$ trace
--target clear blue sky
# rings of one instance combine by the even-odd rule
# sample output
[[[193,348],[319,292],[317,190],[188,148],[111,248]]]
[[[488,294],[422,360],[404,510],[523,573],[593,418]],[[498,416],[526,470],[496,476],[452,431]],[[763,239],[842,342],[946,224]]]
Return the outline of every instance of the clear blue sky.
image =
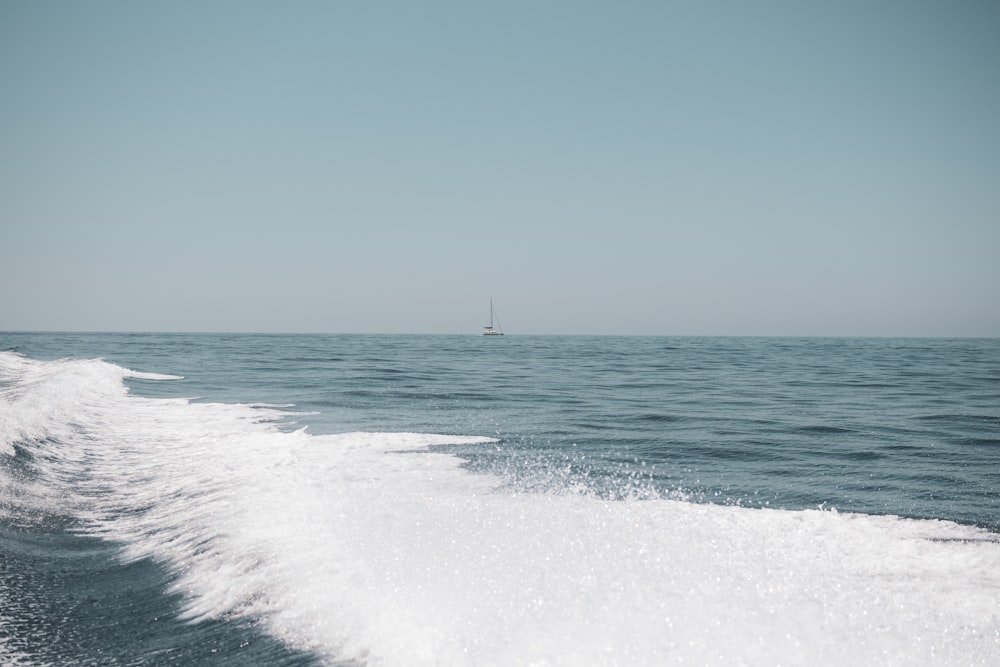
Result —
[[[477,333],[488,317],[491,296],[507,333],[1000,336],[1000,3],[988,1],[689,2],[367,2],[0,1],[0,330],[91,330]]]

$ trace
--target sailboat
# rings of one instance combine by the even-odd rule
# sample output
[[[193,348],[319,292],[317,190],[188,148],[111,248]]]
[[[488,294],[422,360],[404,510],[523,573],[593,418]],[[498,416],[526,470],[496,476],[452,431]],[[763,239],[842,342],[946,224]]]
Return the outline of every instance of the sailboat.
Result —
[[[493,301],[491,298],[490,303],[490,323],[484,327],[481,335],[486,336],[500,336],[504,335],[498,319],[496,322],[496,328],[494,328],[494,323],[495,315],[493,307]]]

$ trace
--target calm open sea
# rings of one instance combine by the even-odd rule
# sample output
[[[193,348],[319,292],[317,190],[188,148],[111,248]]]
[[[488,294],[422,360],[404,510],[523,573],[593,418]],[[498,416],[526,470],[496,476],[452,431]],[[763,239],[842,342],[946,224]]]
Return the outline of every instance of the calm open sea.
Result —
[[[1000,654],[1000,340],[519,336],[124,334],[0,333],[0,663],[18,665],[773,665],[996,665]]]

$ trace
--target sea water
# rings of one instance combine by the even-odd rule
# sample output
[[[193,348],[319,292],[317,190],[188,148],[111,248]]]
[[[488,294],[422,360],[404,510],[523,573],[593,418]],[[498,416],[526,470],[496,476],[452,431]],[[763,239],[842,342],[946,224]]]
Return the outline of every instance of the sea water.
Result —
[[[1000,658],[1000,340],[457,336],[89,334],[0,333],[0,663],[15,665],[996,665]]]

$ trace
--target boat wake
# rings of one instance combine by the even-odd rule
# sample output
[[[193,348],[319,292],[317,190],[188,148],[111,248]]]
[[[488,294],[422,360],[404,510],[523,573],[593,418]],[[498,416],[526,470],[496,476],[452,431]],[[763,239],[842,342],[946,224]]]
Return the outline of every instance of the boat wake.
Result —
[[[819,511],[787,511],[718,506],[658,498],[613,501],[583,492],[516,492],[497,477],[470,473],[447,445],[492,444],[494,439],[479,436],[360,432],[318,436],[288,427],[288,409],[136,397],[122,382],[136,373],[95,360],[33,361],[12,353],[0,353],[0,457],[22,462],[0,468],[0,521],[10,522],[48,511],[70,514],[82,533],[116,544],[126,560],[150,559],[167,567],[189,622],[245,618],[284,643],[328,661],[378,665],[932,664],[987,664],[1000,653],[1000,546],[992,533],[952,523]]]

